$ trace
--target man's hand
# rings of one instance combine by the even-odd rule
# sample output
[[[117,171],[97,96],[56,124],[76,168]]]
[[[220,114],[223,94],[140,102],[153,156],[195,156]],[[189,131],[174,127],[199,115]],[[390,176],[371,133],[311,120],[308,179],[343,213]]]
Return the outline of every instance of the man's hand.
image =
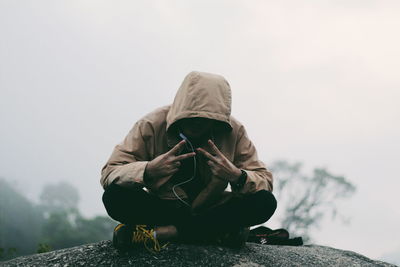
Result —
[[[179,166],[181,165],[180,161],[194,156],[196,153],[193,152],[180,155],[178,155],[187,141],[183,140],[174,147],[169,151],[157,157],[149,162],[148,163],[145,170],[146,173],[145,178],[145,184],[151,184],[158,178],[169,176],[171,176],[179,170]]]
[[[203,149],[198,147],[197,151],[201,152],[205,157],[209,159],[208,164],[210,167],[212,174],[220,178],[229,182],[236,182],[241,174],[241,170],[235,166],[232,162],[230,162],[216,146],[211,140],[207,141],[215,155],[212,155]]]

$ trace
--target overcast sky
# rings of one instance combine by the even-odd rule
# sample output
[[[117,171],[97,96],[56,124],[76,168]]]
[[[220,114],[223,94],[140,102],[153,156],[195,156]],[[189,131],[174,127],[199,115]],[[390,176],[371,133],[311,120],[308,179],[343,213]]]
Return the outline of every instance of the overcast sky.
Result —
[[[355,251],[374,258],[400,250],[399,174],[400,170],[400,49],[400,1],[351,0],[341,1],[186,1],[22,1],[0,0],[0,176],[10,180],[31,198],[35,198],[44,184],[65,180],[79,187],[82,211],[88,216],[105,213],[101,201],[100,170],[116,144],[123,139],[136,120],[157,107],[171,103],[178,87],[187,73],[196,70],[221,74],[230,82],[233,95],[233,113],[246,127],[259,152],[259,156],[268,164],[278,159],[303,162],[307,170],[317,167],[325,167],[334,174],[343,175],[358,187],[354,198],[340,206],[344,214],[352,218],[350,226],[337,221],[326,222],[314,233],[317,243]]]

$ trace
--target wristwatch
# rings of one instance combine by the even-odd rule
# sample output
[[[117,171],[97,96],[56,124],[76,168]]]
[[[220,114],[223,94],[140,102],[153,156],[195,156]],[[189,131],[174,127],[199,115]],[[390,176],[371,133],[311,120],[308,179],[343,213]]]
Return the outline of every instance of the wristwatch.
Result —
[[[238,179],[236,183],[231,183],[232,190],[233,189],[238,190],[242,188],[246,182],[247,180],[247,175],[246,171],[242,170],[241,169],[241,174]]]

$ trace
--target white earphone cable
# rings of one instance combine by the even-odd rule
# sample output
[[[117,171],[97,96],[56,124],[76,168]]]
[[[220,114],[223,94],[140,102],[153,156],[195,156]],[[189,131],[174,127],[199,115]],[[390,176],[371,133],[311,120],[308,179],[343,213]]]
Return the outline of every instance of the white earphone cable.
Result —
[[[190,204],[188,203],[180,197],[179,196],[176,192],[175,189],[176,187],[182,185],[191,181],[195,178],[196,174],[196,156],[194,156],[193,159],[193,174],[191,178],[187,180],[174,185],[172,188],[172,190],[174,194],[181,202],[190,207]],[[192,152],[195,152],[193,146],[186,136],[185,137],[182,133],[178,134],[186,141],[186,147],[188,148],[187,144],[189,144],[190,148]]]

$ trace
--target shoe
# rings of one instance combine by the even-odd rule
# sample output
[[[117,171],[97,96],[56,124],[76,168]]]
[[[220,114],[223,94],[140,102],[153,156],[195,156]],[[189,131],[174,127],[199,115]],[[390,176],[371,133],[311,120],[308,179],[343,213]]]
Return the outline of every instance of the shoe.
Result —
[[[303,241],[301,237],[291,238],[290,240],[288,231],[285,229],[280,228],[280,229],[273,230],[269,228],[264,226],[261,226],[251,230],[249,235],[248,242],[271,245],[283,245],[298,246],[303,245]]]
[[[243,227],[245,228],[240,228],[239,230],[226,233],[222,236],[217,239],[217,244],[219,245],[226,246],[226,247],[238,249],[244,247],[244,246],[247,241],[249,234],[250,229],[247,227]]]
[[[289,234],[287,230],[283,229],[279,229],[273,230],[269,228],[264,226],[260,226],[250,231],[249,240],[247,241],[262,244],[276,244],[280,243],[289,239]]]
[[[115,227],[113,234],[113,245],[117,250],[121,251],[126,251],[132,248],[137,247],[142,247],[146,248],[149,252],[158,252],[168,244],[161,246],[156,238],[154,229],[149,227],[145,225],[137,225],[133,226],[122,224],[120,224]]]

